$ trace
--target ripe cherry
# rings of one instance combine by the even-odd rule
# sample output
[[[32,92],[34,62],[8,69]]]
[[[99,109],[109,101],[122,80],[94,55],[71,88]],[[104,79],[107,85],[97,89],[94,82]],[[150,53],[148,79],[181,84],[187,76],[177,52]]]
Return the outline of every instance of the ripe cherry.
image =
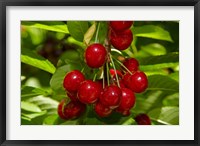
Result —
[[[135,121],[136,121],[138,125],[151,125],[151,121],[148,115],[144,114],[140,114],[135,117]]]
[[[130,80],[131,75],[128,71],[126,74],[125,73],[122,79],[124,84],[128,89],[128,87]]]
[[[98,116],[103,117],[108,117],[112,112],[112,110],[108,107],[105,106],[99,102],[96,103],[94,108],[96,113],[97,113]]]
[[[123,63],[126,68],[130,71],[133,72],[133,71],[137,71],[139,66],[139,62],[134,58],[128,58],[123,62],[125,63]]]
[[[77,92],[67,92],[67,96],[73,101],[79,101],[77,97]]]
[[[110,21],[110,26],[116,31],[123,31],[130,28],[132,26],[133,22],[134,21]]]
[[[93,44],[89,46],[88,47],[85,52],[85,59],[88,66],[92,68],[98,68],[102,66],[105,62],[107,57],[107,52],[104,46],[100,44],[96,43],[94,44]]]
[[[135,96],[133,92],[134,91],[129,90],[131,89],[125,88],[121,88],[122,92],[122,95],[121,102],[118,108],[117,109],[125,111],[125,110],[129,110],[134,106],[135,102]]]
[[[60,118],[65,119],[66,119],[66,118],[63,112],[66,101],[66,99],[63,99],[63,101],[62,99],[58,105],[57,112]]]
[[[119,50],[124,50],[128,48],[130,46],[133,39],[133,35],[131,31],[132,30],[124,30],[126,31],[118,32],[111,31],[110,35],[109,39],[110,37],[110,41],[114,48],[118,49]]]
[[[118,86],[112,85],[105,87],[100,97],[100,102],[104,105],[111,108],[112,109],[113,109],[119,106],[121,99],[122,94],[121,90]]]
[[[78,89],[81,82],[85,80],[85,78],[83,74],[78,70],[74,70],[70,72],[65,76],[63,84],[64,88],[69,92],[76,92]]]
[[[148,81],[147,76],[143,73],[145,72],[138,71],[136,72],[129,77],[128,81],[128,85],[129,89],[131,89],[133,92],[140,93],[144,91],[145,91],[145,90],[148,86]]]
[[[89,104],[96,102],[97,100],[100,96],[101,89],[98,84],[99,83],[94,82],[91,80],[84,80],[86,81],[82,82],[78,90],[78,98],[82,103]]]
[[[124,116],[129,116],[131,114],[130,111],[131,110],[121,110],[117,108],[116,111],[117,112],[123,115]]]
[[[69,103],[65,105],[64,110],[64,115],[66,119],[73,119],[79,117],[82,113],[83,115],[84,110],[85,112],[86,107],[87,106],[79,102],[70,101]]]

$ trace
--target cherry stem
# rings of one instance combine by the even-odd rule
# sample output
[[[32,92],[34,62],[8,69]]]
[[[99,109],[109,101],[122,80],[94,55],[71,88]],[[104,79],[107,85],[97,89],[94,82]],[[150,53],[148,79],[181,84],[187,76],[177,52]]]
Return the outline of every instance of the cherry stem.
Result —
[[[106,62],[106,69],[107,75],[107,79],[108,87],[110,85],[109,74],[109,69],[108,62]]]
[[[105,83],[104,70],[104,65],[103,67],[103,90],[105,87]]]
[[[114,60],[116,60],[116,62],[120,64],[126,71],[132,75],[132,72],[127,68],[125,67],[127,66],[122,65],[124,64],[120,62],[120,61],[114,58]]]
[[[93,81],[95,81],[97,76],[97,74],[96,72],[93,78]]]
[[[120,88],[119,80],[118,76],[114,62],[110,53],[110,59],[113,66],[114,70],[116,76],[117,82],[118,87]]]
[[[95,39],[95,43],[97,43],[98,33],[99,35],[100,22],[96,22],[99,23],[96,25],[98,25],[96,34]]]
[[[86,67],[86,66],[85,64],[81,71],[83,73]]]

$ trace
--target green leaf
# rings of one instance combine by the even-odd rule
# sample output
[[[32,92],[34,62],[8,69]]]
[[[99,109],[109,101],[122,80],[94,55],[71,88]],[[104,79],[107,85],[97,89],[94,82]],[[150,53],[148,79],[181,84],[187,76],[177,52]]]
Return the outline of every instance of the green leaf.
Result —
[[[174,80],[167,76],[159,75],[151,75],[153,76],[148,76],[148,82],[149,84],[147,90],[157,90],[171,92],[179,92],[179,83],[175,80]]]
[[[57,112],[58,101],[52,99],[48,97],[41,96],[37,96],[32,98],[31,98],[27,100],[26,101],[34,104],[38,106],[39,108],[40,106],[40,109],[47,112],[47,115],[56,114]]]
[[[138,37],[143,37],[155,39],[169,41],[169,42],[173,42],[172,38],[171,37],[169,32],[158,26],[152,25],[146,25],[142,26],[134,27],[131,29],[133,30],[133,34]]]
[[[47,111],[40,111],[42,112],[32,113],[31,114],[29,113],[30,114],[24,113],[22,111],[21,115],[28,118],[32,120],[33,119],[37,117],[39,117],[45,115]]]
[[[25,100],[32,97],[40,95],[46,95],[50,94],[49,91],[45,90],[41,88],[37,88],[28,86],[24,86],[23,88],[22,86],[21,93],[21,100]]]
[[[33,112],[41,112],[41,110],[38,106],[34,104],[29,102],[21,101],[21,109],[26,111]]]
[[[147,114],[150,116],[151,120],[152,119],[164,124],[171,125],[178,125],[179,123],[179,108],[177,107],[161,107],[163,108],[158,108],[154,109]]]
[[[140,66],[140,70],[145,71],[151,71],[160,70],[160,69],[172,67],[173,68],[179,65],[179,53],[175,52],[176,53],[169,53],[165,55],[153,56],[141,58],[137,58],[139,62]]]
[[[176,93],[166,96],[162,102],[164,106],[179,106],[179,93]]]
[[[48,72],[53,74],[55,72],[55,68],[53,64],[48,60],[31,51],[28,49],[22,49],[21,52],[21,62],[23,62],[24,63],[35,67]]]
[[[92,38],[96,30],[96,23],[95,23],[91,26],[90,27],[84,35],[84,43],[87,45],[89,45],[90,41]]]
[[[64,91],[63,85],[63,81],[66,74],[71,71],[77,69],[81,70],[80,69],[80,65],[74,64],[70,63],[72,64],[65,65],[57,69],[55,73],[53,75],[50,81],[50,85],[52,89],[56,91],[58,90],[62,90]]]
[[[48,116],[44,119],[43,124],[44,125],[55,125],[59,117],[58,118],[58,114],[54,114],[49,116]]]
[[[58,21],[22,21],[21,25],[22,23],[22,25],[36,28],[47,30],[52,31],[65,33],[69,33],[67,26],[64,22]]]
[[[86,21],[68,21],[67,23],[68,29],[72,37],[77,40],[82,42],[84,38],[84,34],[87,32],[88,28],[88,22]]]
[[[179,53],[177,52],[173,52],[175,53],[169,53],[165,55],[154,56],[142,58],[138,58],[136,57],[139,61],[140,65],[152,65],[156,64],[169,63],[175,63],[179,62]]]
[[[139,51],[136,55],[139,57],[147,57],[152,56],[165,55],[166,53],[166,49],[163,45],[156,43],[151,43],[153,44],[144,45],[146,46],[141,46],[141,50],[139,50]]]

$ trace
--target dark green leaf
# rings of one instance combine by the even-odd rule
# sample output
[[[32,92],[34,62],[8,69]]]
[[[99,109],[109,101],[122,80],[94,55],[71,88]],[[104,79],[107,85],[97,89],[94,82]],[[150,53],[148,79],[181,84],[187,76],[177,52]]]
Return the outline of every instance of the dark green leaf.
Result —
[[[33,27],[36,28],[43,29],[51,31],[66,33],[69,33],[67,26],[64,22],[58,21],[31,21],[33,22],[29,21],[22,21],[22,25],[27,26]]]
[[[53,64],[48,60],[31,51],[28,49],[22,49],[21,52],[21,62],[22,62],[29,65],[33,66],[46,71],[50,73],[54,73],[55,72],[55,68]]]
[[[159,75],[153,75],[148,77],[148,82],[149,84],[147,90],[159,90],[169,92],[179,92],[179,83],[176,81],[167,76]]]
[[[143,26],[133,27],[132,30],[133,30],[133,34],[138,37],[144,37],[156,39],[161,40],[170,41],[168,42],[173,42],[172,38],[171,37],[169,32],[158,26],[152,25],[145,25]]]
[[[88,28],[88,22],[86,21],[68,21],[67,23],[68,29],[72,37],[77,40],[82,42],[84,38],[84,34],[87,32]]]

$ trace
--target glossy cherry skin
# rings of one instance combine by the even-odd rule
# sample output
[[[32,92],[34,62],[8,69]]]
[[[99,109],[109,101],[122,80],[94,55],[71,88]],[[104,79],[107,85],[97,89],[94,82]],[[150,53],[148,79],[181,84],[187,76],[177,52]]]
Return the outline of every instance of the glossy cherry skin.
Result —
[[[91,80],[84,80],[86,81],[82,82],[78,90],[78,98],[82,103],[87,104],[91,104],[97,101],[100,96],[101,90],[101,89],[98,84],[99,83],[94,82]]]
[[[66,119],[66,118],[63,112],[66,101],[66,99],[63,99],[63,101],[62,99],[58,105],[57,112],[60,118],[65,119]]]
[[[133,40],[133,35],[131,30],[126,30],[121,32],[117,32],[111,31],[110,34],[110,41],[114,48],[118,49],[119,50],[124,50],[128,48],[131,44]]]
[[[148,81],[147,76],[143,73],[145,72],[138,71],[136,72],[129,77],[128,81],[128,85],[129,89],[130,89],[134,92],[139,93],[144,92],[148,86]]]
[[[148,115],[144,114],[140,114],[135,117],[135,121],[136,121],[138,125],[151,125],[151,121]]]
[[[106,89],[105,87],[100,97],[100,101],[103,105],[108,107],[112,109],[113,109],[119,106],[120,102],[121,102],[121,98],[122,94],[121,89],[117,86],[113,85],[109,85],[111,86],[107,86]]]
[[[133,71],[137,71],[139,66],[139,62],[134,58],[128,58],[124,61],[123,65],[130,71],[133,72]]]
[[[111,69],[109,70],[111,75],[114,80],[116,79],[116,75],[117,73],[118,78],[122,78],[123,75],[121,71],[117,70],[116,69],[116,73],[114,69]]]
[[[125,73],[122,79],[124,84],[127,88],[129,88],[129,84],[131,75],[128,71],[126,74]]]
[[[65,105],[64,110],[64,112],[63,112],[66,119],[73,119],[78,117],[82,115],[86,109],[86,105],[83,104],[79,102],[70,101],[69,103]]]
[[[130,28],[132,26],[133,22],[134,21],[110,21],[110,24],[111,28],[115,30],[116,31],[123,31]]]
[[[136,99],[134,94],[133,91],[129,90],[131,89],[125,88],[121,88],[122,94],[122,96],[120,104],[118,108],[116,108],[123,111],[127,110],[126,111],[131,109],[134,105],[135,103],[135,99]]]
[[[77,96],[77,92],[67,92],[67,96],[73,101],[79,101]]]
[[[70,72],[65,76],[63,83],[64,88],[69,92],[76,92],[78,89],[80,85],[80,83],[84,81],[85,79],[84,75],[78,70],[74,70]]]
[[[108,107],[105,106],[99,102],[98,101],[95,105],[94,109],[96,113],[99,117],[108,117],[112,112],[112,110]]]
[[[98,68],[102,66],[105,62],[107,57],[107,52],[104,46],[100,44],[96,43],[94,44],[93,44],[89,46],[88,47],[85,52],[85,60],[87,65],[92,68]]]

